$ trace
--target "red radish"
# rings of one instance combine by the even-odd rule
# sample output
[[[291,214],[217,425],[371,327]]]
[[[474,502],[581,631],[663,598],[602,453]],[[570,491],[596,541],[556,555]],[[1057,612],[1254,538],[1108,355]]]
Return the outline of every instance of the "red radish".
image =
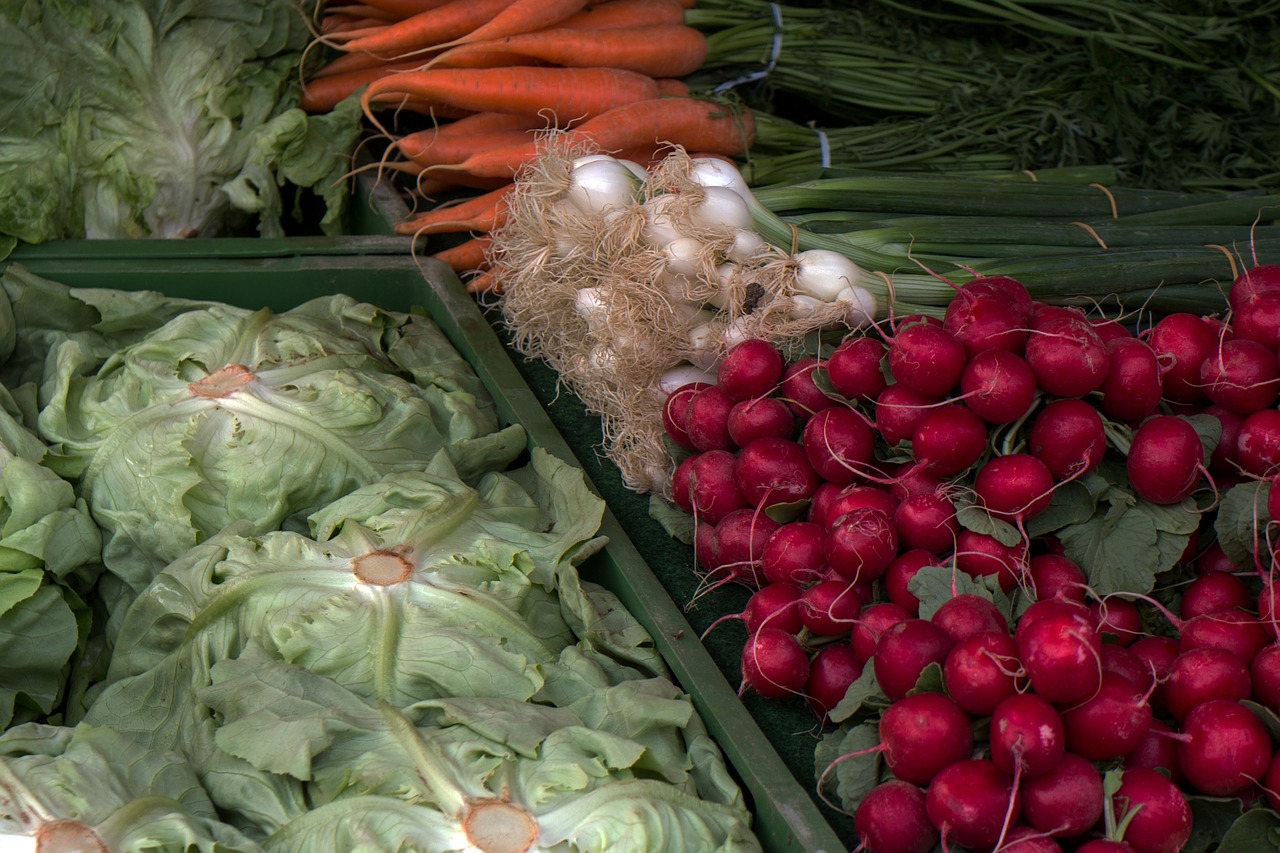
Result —
[[[837,637],[849,635],[863,611],[864,601],[862,594],[854,585],[846,581],[834,580],[825,580],[806,588],[801,597],[800,614],[802,622],[811,633],[823,637]],[[864,661],[870,658],[870,653],[864,654],[860,652],[859,659]]]
[[[715,525],[708,522],[695,523],[694,546],[695,557],[699,566],[707,572],[713,571],[717,566],[714,544]]]
[[[850,511],[840,516],[829,526],[824,548],[828,565],[841,575],[855,582],[873,580],[883,575],[898,552],[897,534],[889,515],[878,509],[867,507]]]
[[[1164,682],[1165,703],[1174,720],[1183,721],[1194,708],[1212,700],[1240,700],[1250,697],[1253,687],[1249,664],[1233,652],[1217,648],[1201,648],[1181,653],[1171,664]]]
[[[748,634],[753,634],[764,627],[776,628],[790,634],[798,634],[804,627],[800,616],[801,588],[790,583],[772,583],[761,588],[751,595],[741,613],[722,616],[713,621],[703,632],[702,638],[723,622],[741,619]]]
[[[1277,752],[1272,758],[1267,771],[1260,783],[1263,792],[1270,807],[1274,811],[1280,810],[1280,752]]]
[[[1126,468],[1131,485],[1138,496],[1157,504],[1171,504],[1178,503],[1191,495],[1200,482],[1206,461],[1203,444],[1198,434],[1186,419],[1170,415],[1156,415],[1143,422],[1134,434],[1129,452]]]
[[[974,634],[992,631],[1009,632],[1009,624],[1004,614],[994,602],[975,594],[967,593],[954,596],[940,606],[929,619],[943,629],[954,644]]]
[[[712,385],[694,392],[685,407],[684,430],[694,448],[701,451],[720,450],[732,450],[736,447],[728,431],[728,416],[735,402],[717,386]]]
[[[696,455],[684,458],[676,467],[672,475],[671,484],[671,500],[679,508],[687,513],[692,514],[693,510],[692,498],[690,490],[690,472]]]
[[[785,367],[780,387],[780,395],[798,417],[806,418],[823,409],[837,405],[837,401],[825,394],[814,382],[814,373],[822,366],[817,357],[807,357],[794,361]]]
[[[904,462],[891,471],[892,481],[888,491],[899,501],[916,494],[938,494],[947,485],[945,480],[913,462]]]
[[[1066,741],[1068,749],[1090,760],[1097,761],[1119,758],[1137,748],[1149,729],[1153,718],[1153,712],[1143,691],[1123,677],[1110,672],[1104,672],[1097,692],[1084,701],[1064,709],[1061,714],[1066,733]]]
[[[954,503],[940,492],[926,492],[905,496],[898,504],[893,515],[893,522],[899,533],[900,546],[907,549],[920,549],[936,555],[946,554],[954,550],[960,530]]]
[[[1027,325],[1031,314],[1033,303],[1029,293],[1021,283],[1007,277],[983,277],[969,282],[961,288],[948,305],[943,322],[944,328],[963,344],[970,356],[989,349],[1002,349],[1018,354],[1023,353],[1028,337]]]
[[[1256,714],[1237,702],[1225,700],[1211,700],[1191,709],[1183,723],[1178,754],[1179,764],[1188,783],[1199,791],[1210,796],[1236,796],[1245,792],[1260,779],[1267,770],[1274,747],[1266,727]]]
[[[796,442],[780,438],[766,437],[755,440],[738,452],[734,475],[749,507],[765,507],[807,500],[819,486],[820,479],[809,462],[803,447]]]
[[[1211,572],[1197,577],[1187,585],[1183,592],[1180,608],[1180,615],[1185,621],[1204,614],[1233,610],[1246,607],[1252,602],[1253,596],[1247,584],[1238,576],[1224,572]]]
[[[1013,695],[1022,682],[1022,667],[1017,655],[1016,644],[1007,632],[991,631],[971,635],[953,645],[943,664],[944,684],[955,702],[969,714],[979,717],[989,715],[1001,701]]]
[[[863,798],[854,815],[854,827],[864,853],[930,853],[938,844],[939,834],[930,822],[926,808],[924,791],[910,783],[899,780],[890,780],[877,785]]]
[[[1102,664],[1104,675],[1112,673],[1128,681],[1144,693],[1154,690],[1155,684],[1152,672],[1144,661],[1126,647],[1104,642],[1101,649]]]
[[[947,404],[926,413],[917,423],[911,437],[913,455],[922,468],[937,476],[946,477],[961,473],[978,461],[986,447],[987,437],[986,426],[980,418],[969,409],[957,404]]]
[[[1135,336],[1129,327],[1115,319],[1103,317],[1098,317],[1088,319],[1101,339],[1110,346],[1111,341],[1126,339],[1133,339]]]
[[[941,666],[953,643],[943,629],[931,622],[917,618],[910,618],[891,627],[881,635],[871,659],[877,682],[887,697],[894,701],[900,700],[916,686],[920,676],[929,665],[935,663]]]
[[[850,483],[867,470],[874,456],[876,435],[863,415],[850,408],[837,405],[815,413],[806,423],[802,432],[801,442],[810,463],[819,476],[829,482]]]
[[[1273,406],[1278,394],[1277,383],[1280,379],[1280,370],[1274,350],[1258,342],[1244,339],[1223,341],[1200,367],[1200,379],[1206,397],[1213,403],[1242,416]]]
[[[795,636],[779,629],[766,627],[749,635],[743,649],[741,658],[742,684],[739,690],[740,695],[749,689],[766,698],[780,698],[803,693],[809,674],[809,659],[804,649]]]
[[[1027,825],[1020,825],[1010,829],[1006,836],[1005,840],[999,849],[1001,853],[1062,853],[1062,847],[1052,838]]]
[[[1244,471],[1259,477],[1273,477],[1280,468],[1280,410],[1272,409],[1265,409],[1248,415],[1241,422],[1237,436],[1236,449],[1237,458],[1240,466]]]
[[[1021,785],[1023,814],[1029,824],[1036,829],[1054,836],[1067,838],[1081,835],[1094,827],[1102,819],[1105,803],[1103,780],[1099,771],[1087,758],[1068,752],[1050,769],[1044,773],[1024,780]]]
[[[1222,648],[1231,651],[1247,663],[1271,640],[1257,615],[1241,610],[1229,610],[1219,612],[1203,614],[1181,624],[1180,644],[1183,651],[1206,647]]]
[[[716,383],[729,398],[736,402],[766,396],[772,393],[781,380],[785,366],[783,355],[774,345],[764,339],[748,339],[729,348],[717,366]]]
[[[1143,635],[1142,615],[1138,605],[1131,600],[1112,595],[1091,603],[1090,608],[1093,613],[1104,643],[1114,643],[1127,647]]]
[[[1033,420],[1028,439],[1029,452],[1045,464],[1054,477],[1063,480],[1092,471],[1102,461],[1107,445],[1103,422],[1096,408],[1083,400],[1065,399],[1051,402],[1038,412]]]
[[[1209,468],[1212,473],[1233,475],[1238,473],[1238,440],[1241,426],[1244,421],[1244,416],[1238,415],[1216,404],[1211,404],[1202,410],[1201,414],[1211,415],[1218,420],[1220,427],[1220,437],[1210,457]]]
[[[843,485],[839,492],[829,503],[826,515],[828,528],[842,516],[857,509],[870,508],[879,510],[890,516],[895,515],[899,503],[893,494],[879,487],[855,484]]]
[[[876,339],[855,333],[841,341],[826,362],[825,366],[832,389],[847,399],[857,402],[874,402],[887,385],[882,364],[886,351],[883,343]]]
[[[1141,660],[1145,669],[1149,670],[1156,687],[1150,699],[1153,708],[1159,710],[1167,710],[1164,685],[1172,665],[1181,653],[1178,641],[1172,637],[1153,635],[1138,639],[1127,649]]]
[[[719,582],[739,582],[754,588],[760,586],[763,576],[759,563],[766,543],[780,525],[762,511],[745,508],[731,511],[716,524],[712,542],[714,565],[712,572]]]
[[[879,602],[868,605],[863,609],[851,631],[851,641],[860,658],[864,660],[872,659],[883,635],[897,625],[913,618],[906,610],[890,602]]]
[[[729,512],[749,506],[739,486],[736,472],[737,456],[730,451],[716,450],[698,454],[693,458],[688,471],[690,503],[695,518],[716,524]]]
[[[1048,553],[1038,555],[1030,559],[1028,566],[1028,573],[1036,599],[1046,599],[1061,598],[1082,603],[1086,598],[1087,578],[1084,572],[1076,562],[1062,555]]]
[[[1036,388],[1034,373],[1023,358],[1006,350],[992,349],[975,354],[965,365],[960,380],[961,395],[966,405],[989,424],[1008,424],[1017,421],[1030,409],[1035,400]]]
[[[1155,413],[1163,395],[1163,384],[1160,365],[1155,352],[1146,341],[1125,336],[1109,342],[1110,362],[1107,376],[1100,389],[1102,396],[1099,406],[1105,414],[1117,421],[1136,422]]]
[[[875,410],[875,424],[886,444],[893,446],[911,438],[919,421],[933,409],[938,400],[918,394],[900,384],[893,384],[885,388],[877,398]]]
[[[811,659],[808,678],[804,690],[808,703],[820,717],[825,719],[829,713],[845,696],[849,687],[862,675],[863,663],[856,655],[849,642],[835,642],[822,647]]]
[[[1265,293],[1280,291],[1280,265],[1255,265],[1255,266],[1241,273],[1233,282],[1228,294],[1228,302],[1233,313],[1241,310],[1250,302]]]
[[[1257,342],[1274,351],[1280,346],[1280,290],[1256,294],[1237,310],[1233,310],[1231,317],[1231,325],[1238,339]]]
[[[697,449],[690,438],[685,426],[687,409],[690,401],[698,391],[711,387],[710,383],[702,382],[692,382],[681,386],[670,393],[664,403],[662,419],[665,432],[678,446],[692,450]]]
[[[959,382],[966,360],[965,346],[941,325],[925,322],[916,322],[898,327],[889,343],[888,360],[891,373],[898,383],[923,396],[937,398],[947,395]]]
[[[1049,701],[1034,693],[1022,693],[1007,697],[992,712],[990,728],[990,756],[995,765],[1005,772],[1012,774],[1020,768],[1022,774],[1033,777],[1047,772],[1054,768],[1065,754],[1066,746],[1064,723],[1059,713]]]
[[[940,830],[944,845],[949,841],[968,848],[986,848],[997,845],[1004,830],[1015,823],[1021,811],[1021,796],[1011,777],[989,760],[971,759],[949,765],[936,775],[926,791],[926,806],[930,821]]]
[[[1047,509],[1052,499],[1055,480],[1048,467],[1037,456],[1021,453],[1011,453],[991,459],[978,470],[974,483],[974,491],[980,505],[991,515],[1004,520],[1019,522],[1035,516]]]
[[[1063,317],[1059,316],[1047,321],[1030,335],[1026,344],[1025,357],[1035,376],[1038,387],[1050,394],[1061,397],[1081,397],[1101,387],[1109,372],[1110,356],[1108,349],[1090,323],[1082,317]]]
[[[1189,840],[1193,825],[1192,811],[1185,796],[1174,783],[1157,771],[1134,766],[1123,771],[1120,786],[1112,798],[1114,812],[1119,823],[1129,820],[1123,837],[1136,853],[1177,853]]]
[[[1098,838],[1087,841],[1075,849],[1075,853],[1136,853],[1135,848],[1125,842],[1104,838]]]
[[[1141,767],[1161,771],[1178,785],[1183,781],[1177,759],[1178,741],[1170,735],[1176,734],[1173,728],[1157,719],[1153,719],[1146,735],[1138,747],[1124,757],[1124,767]]]
[[[796,419],[789,407],[777,397],[759,397],[741,401],[734,404],[727,415],[726,428],[734,446],[744,447],[758,438],[771,437],[790,439],[796,435]]]
[[[1264,581],[1257,600],[1259,621],[1269,636],[1276,637],[1280,626],[1280,578],[1270,572],[1268,576]]]
[[[1164,371],[1162,378],[1165,398],[1176,403],[1196,403],[1204,399],[1199,373],[1201,365],[1209,358],[1218,345],[1218,337],[1213,328],[1207,321],[1192,314],[1179,312],[1165,316],[1151,328],[1147,341],[1160,362]]]
[[[968,715],[943,693],[923,692],[904,697],[882,712],[879,727],[886,764],[895,777],[917,785],[926,785],[946,766],[970,758],[973,746],[972,722]]]
[[[1027,565],[1027,546],[1024,541],[1008,547],[992,536],[963,528],[957,538],[955,560],[956,568],[973,578],[991,575],[997,576],[1002,591],[1009,593],[1024,583]]]
[[[1100,641],[1095,626],[1086,613],[1080,613],[1074,605],[1069,607],[1060,602],[1040,601],[1033,604],[1024,614],[1016,636],[1020,657],[1027,671],[1032,688],[1044,698],[1055,703],[1071,703],[1085,700],[1096,692],[1101,682]],[[1032,611],[1050,604],[1054,609],[1036,617],[1029,624],[1026,618]]]
[[[1250,663],[1250,671],[1253,699],[1273,712],[1280,713],[1280,644],[1271,643],[1260,651]]]
[[[1220,573],[1229,574],[1239,571],[1241,567],[1235,564],[1225,552],[1218,540],[1214,538],[1195,558],[1193,564],[1194,569],[1199,575]]]
[[[818,580],[825,565],[824,543],[825,531],[822,526],[809,521],[797,520],[782,525],[771,534],[760,554],[760,568],[765,578],[771,583],[786,582],[805,586]]]
[[[919,570],[927,566],[937,565],[938,559],[932,552],[919,548],[904,551],[895,558],[888,568],[884,577],[885,589],[890,601],[900,606],[914,617],[918,616],[919,601],[909,588],[910,581]]]

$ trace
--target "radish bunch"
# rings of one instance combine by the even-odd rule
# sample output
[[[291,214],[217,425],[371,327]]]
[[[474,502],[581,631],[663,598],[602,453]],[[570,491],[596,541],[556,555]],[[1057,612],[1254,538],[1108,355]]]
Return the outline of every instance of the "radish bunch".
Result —
[[[933,850],[936,844],[1000,851],[1127,850],[1150,853],[1181,850],[1191,836],[1193,801],[1219,809],[1280,811],[1280,647],[1270,518],[1280,519],[1280,490],[1270,489],[1280,463],[1280,267],[1255,266],[1235,281],[1225,319],[1173,313],[1137,333],[1121,323],[1034,301],[1013,278],[979,278],[960,288],[943,318],[901,317],[888,328],[855,332],[816,355],[789,358],[769,340],[749,339],[727,352],[714,379],[682,385],[666,399],[663,424],[680,460],[670,485],[671,500],[694,519],[695,557],[706,588],[735,582],[756,590],[738,619],[745,625],[741,687],[771,698],[802,697],[824,722],[841,724],[818,747],[819,792],[835,790],[868,853]]]

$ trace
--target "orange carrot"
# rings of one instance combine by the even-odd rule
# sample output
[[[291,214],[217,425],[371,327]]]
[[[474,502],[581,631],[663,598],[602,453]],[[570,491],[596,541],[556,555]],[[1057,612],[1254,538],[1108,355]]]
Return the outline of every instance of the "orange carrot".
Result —
[[[501,225],[508,215],[507,198],[515,189],[515,183],[509,183],[499,188],[451,205],[443,205],[414,215],[396,224],[395,231],[400,234],[423,234],[477,231],[487,232]]]
[[[516,0],[472,31],[449,42],[435,46],[446,47],[506,37],[531,32],[554,25],[572,15],[581,12],[586,6],[589,0]]]
[[[352,2],[348,4],[325,7],[324,13],[325,17],[340,16],[356,17],[373,21],[380,21],[385,22],[399,20],[401,16],[368,4]]]
[[[688,84],[681,80],[669,78],[660,78],[655,80],[661,95],[668,96],[684,97],[690,95],[690,90]]]
[[[517,145],[533,139],[531,131],[518,129],[500,130],[470,134],[442,134],[433,128],[404,135],[392,143],[392,148],[408,159],[422,167],[460,163],[477,152],[497,148]]]
[[[475,295],[484,294],[501,294],[501,287],[494,268],[479,273],[468,279],[465,285],[467,292]]]
[[[442,125],[438,129],[440,133],[454,136],[505,130],[534,130],[547,127],[546,118],[537,115],[493,112],[478,112]]]
[[[589,143],[606,152],[645,148],[669,143],[680,145],[689,150],[734,155],[744,154],[754,139],[754,121],[749,111],[737,111],[724,104],[693,98],[661,98],[625,104],[589,119],[576,128],[564,132],[564,138],[571,143]],[[432,167],[432,175],[438,170],[446,174],[465,173],[474,176],[492,177],[513,176],[524,165],[537,156],[538,144],[533,141],[522,145],[479,152],[457,165]]]
[[[399,19],[406,18],[419,13],[440,7],[453,0],[362,0],[363,4],[380,9]]]
[[[518,0],[453,0],[445,5],[425,11],[380,28],[350,33],[339,42],[341,50],[367,52],[398,59],[405,54],[422,51],[471,33]]]
[[[336,14],[327,14],[321,22],[320,31],[326,35],[332,35],[354,30],[381,25],[381,22],[367,18]]]
[[[305,82],[299,104],[303,110],[313,113],[321,113],[330,111],[340,102],[363,87],[384,76],[394,72],[394,68],[385,64],[374,67],[321,76],[313,77]]]
[[[598,5],[591,6],[561,22],[557,27],[562,28],[591,30],[664,24],[684,24],[684,7],[676,0],[609,0]]]
[[[481,272],[488,270],[490,265],[487,255],[489,249],[492,244],[492,238],[487,235],[481,235],[462,243],[435,253],[432,257],[448,265],[457,273],[461,273],[474,271]]]
[[[542,112],[567,118],[598,114],[624,103],[651,99],[658,96],[657,84],[649,76],[614,68],[587,68],[577,69],[521,67],[490,69],[441,69],[407,72],[385,76],[371,83],[362,94],[362,106],[372,120],[374,103],[395,103],[406,97],[474,112],[489,111],[537,114]]]
[[[562,28],[551,28],[489,41],[474,42],[447,50],[430,61],[430,67],[458,67],[474,54],[505,53],[514,58],[532,59],[563,67],[610,67],[628,70],[654,77],[676,78],[690,74],[701,67],[707,55],[707,38],[698,30],[679,23],[584,31]]]

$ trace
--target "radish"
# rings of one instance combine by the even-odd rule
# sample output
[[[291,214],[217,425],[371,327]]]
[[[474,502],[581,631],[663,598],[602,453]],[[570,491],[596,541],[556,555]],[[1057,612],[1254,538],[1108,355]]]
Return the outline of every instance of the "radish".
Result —
[[[900,606],[914,617],[918,616],[919,601],[909,588],[910,581],[920,569],[937,564],[938,560],[932,552],[918,548],[902,551],[891,563],[884,576],[884,587],[890,601]]]
[[[1180,614],[1183,619],[1187,620],[1206,614],[1233,610],[1246,607],[1252,602],[1253,596],[1247,584],[1238,576],[1224,572],[1211,572],[1197,577],[1189,583],[1183,591],[1180,607]],[[1222,553],[1219,545],[1218,553]]]
[[[1062,847],[1054,839],[1030,826],[1021,825],[1011,828],[1006,835],[1005,840],[999,849],[1000,853],[1062,853]]]
[[[1280,291],[1270,291],[1257,294],[1231,313],[1231,325],[1238,338],[1259,343],[1274,351],[1280,346]]]
[[[766,542],[759,556],[760,570],[769,583],[787,582],[805,586],[819,580],[825,565],[824,541],[826,532],[823,527],[813,522],[797,520],[782,525],[772,533]]]
[[[1021,785],[1023,814],[1029,824],[1035,829],[1053,836],[1068,838],[1081,835],[1093,828],[1103,817],[1105,801],[1103,779],[1097,768],[1083,756],[1068,752],[1049,770],[1042,774],[1023,780]]]
[[[1280,265],[1257,265],[1255,259],[1255,266],[1241,273],[1233,282],[1228,294],[1228,303],[1233,313],[1238,312],[1256,298],[1266,293],[1280,291]]]
[[[1062,759],[1066,750],[1065,730],[1061,715],[1049,701],[1034,693],[1013,694],[1000,702],[992,712],[990,724],[990,756],[995,765],[1007,773],[1034,777],[1052,770]]]
[[[1034,603],[1024,613],[1015,636],[1020,656],[1033,689],[1044,698],[1055,703],[1072,703],[1085,700],[1096,692],[1101,682],[1100,640],[1096,629],[1085,608],[1059,601],[1042,600]]]
[[[1163,396],[1163,384],[1160,365],[1156,353],[1146,341],[1130,337],[1114,339],[1106,345],[1111,356],[1108,373],[1100,389],[1102,396],[1099,406],[1108,417],[1124,422],[1137,422],[1155,412]]]
[[[904,496],[893,512],[893,522],[898,531],[901,548],[920,549],[939,556],[954,551],[960,530],[954,503],[941,492],[926,492]]]
[[[1096,468],[1106,454],[1107,442],[1102,419],[1095,407],[1083,400],[1065,399],[1051,402],[1035,415],[1028,437],[1028,448],[1030,453],[1044,463],[1055,478],[1062,480],[1080,476]]]
[[[1011,453],[991,459],[978,470],[974,483],[974,491],[979,505],[996,518],[1020,523],[1044,511],[1051,503],[1055,479],[1048,466],[1034,455],[1020,453]]]
[[[960,378],[961,398],[969,408],[990,424],[1010,424],[1025,415],[1034,403],[1037,388],[1034,373],[1023,358],[1006,350],[992,349],[975,354],[965,365]]]
[[[712,574],[716,576],[717,584],[735,582],[755,588],[760,587],[763,577],[759,563],[765,544],[781,525],[759,510],[745,508],[732,511],[716,524],[712,540]]]
[[[1238,438],[1244,418],[1216,404],[1211,404],[1203,409],[1201,414],[1211,415],[1218,420],[1220,431],[1220,437],[1210,457],[1209,468],[1212,473],[1222,475],[1234,475],[1239,472],[1238,455]]]
[[[1187,799],[1174,783],[1158,772],[1146,768],[1134,767],[1123,770],[1119,787],[1112,796],[1112,808],[1120,824],[1125,826],[1123,837],[1135,853],[1177,853],[1189,840],[1193,826],[1193,815]]]
[[[925,668],[934,663],[941,666],[954,643],[942,628],[931,622],[917,618],[909,618],[892,626],[881,635],[871,659],[877,682],[887,697],[894,701],[900,700],[915,687]]]
[[[1277,383],[1280,379],[1280,370],[1274,350],[1258,342],[1244,339],[1234,339],[1220,344],[1211,356],[1202,363],[1199,376],[1206,397],[1212,402],[1240,416],[1245,416],[1274,405],[1278,395]]]
[[[749,689],[766,698],[781,698],[792,695],[802,694],[808,679],[810,665],[808,656],[803,647],[795,636],[777,628],[765,627],[749,635],[741,655],[742,681],[739,691],[739,696]]]
[[[1171,415],[1155,415],[1143,422],[1134,433],[1128,456],[1126,468],[1131,485],[1138,495],[1156,504],[1171,504],[1178,503],[1191,495],[1198,485],[1205,470],[1206,459],[1202,442],[1196,431],[1186,419]]]
[[[1087,578],[1084,572],[1076,562],[1062,555],[1046,553],[1031,558],[1028,565],[1028,576],[1036,599],[1046,599],[1061,598],[1082,603],[1085,599],[1087,586]]]
[[[924,791],[912,784],[899,780],[889,780],[873,788],[862,800],[854,814],[854,828],[860,842],[860,849],[866,853],[930,853],[938,844],[939,834],[930,822],[926,808]]]
[[[1196,403],[1205,399],[1200,380],[1200,367],[1212,354],[1218,345],[1218,337],[1211,325],[1204,319],[1188,313],[1179,312],[1167,315],[1154,325],[1148,334],[1147,341],[1161,363],[1163,371],[1162,380],[1165,398],[1176,403]]]
[[[1101,387],[1107,376],[1110,364],[1110,352],[1090,323],[1082,316],[1056,316],[1046,321],[1030,335],[1026,344],[1025,357],[1034,374],[1038,387],[1048,393],[1060,397],[1081,397]]]
[[[1156,685],[1150,699],[1154,710],[1167,711],[1167,706],[1165,684],[1172,666],[1181,653],[1179,642],[1172,637],[1153,635],[1140,638],[1127,648],[1141,660],[1145,669],[1150,671],[1152,680]]]
[[[1178,721],[1183,721],[1194,708],[1213,700],[1238,700],[1248,698],[1252,692],[1252,680],[1248,663],[1232,652],[1218,648],[1201,648],[1181,653],[1173,662],[1164,683],[1164,701],[1171,715]]]
[[[785,362],[782,353],[771,343],[762,339],[748,339],[736,344],[728,349],[718,365],[716,385],[732,400],[737,402],[769,395],[780,382],[785,368]]]
[[[836,405],[837,401],[827,395],[815,384],[814,374],[822,365],[817,357],[807,357],[796,360],[785,367],[780,385],[779,394],[796,415],[804,419],[821,410]]]
[[[917,785],[927,785],[944,767],[970,758],[973,745],[972,720],[952,700],[942,693],[924,692],[904,697],[882,712],[879,728],[886,765],[895,777]]]
[[[957,569],[974,578],[991,575],[996,576],[1002,590],[1008,594],[1024,583],[1027,566],[1027,542],[1020,542],[1011,546],[1005,545],[992,536],[963,528],[958,535],[954,560]]]
[[[1138,605],[1131,600],[1112,595],[1095,601],[1089,605],[1104,643],[1115,643],[1125,647],[1131,644],[1143,635],[1142,615]]]
[[[1144,694],[1155,689],[1155,681],[1153,675],[1146,663],[1126,647],[1104,642],[1101,648],[1101,655],[1104,678],[1107,673],[1112,673],[1126,680]]]
[[[969,714],[978,717],[990,715],[997,705],[1025,685],[1022,667],[1014,640],[1006,631],[990,631],[971,635],[957,642],[948,653],[943,665],[943,678],[948,692],[956,703]]]
[[[969,409],[958,404],[947,404],[926,413],[919,419],[911,436],[913,455],[919,465],[936,476],[947,477],[961,473],[978,461],[986,447],[988,438],[985,423]]]
[[[952,597],[941,605],[929,619],[944,630],[953,644],[957,643],[974,634],[994,631],[1009,632],[1008,621],[997,605],[990,600],[970,592]]]
[[[728,416],[735,402],[721,389],[714,384],[694,392],[686,404],[683,428],[693,448],[701,451],[720,450],[732,450],[736,447],[728,430]]]
[[[824,549],[828,565],[838,573],[853,581],[870,581],[882,576],[898,552],[897,532],[889,515],[880,509],[864,507],[849,511],[838,517],[828,528]]]
[[[697,454],[688,468],[689,502],[695,518],[715,524],[730,512],[748,506],[747,500],[740,488],[736,473],[737,455],[725,450],[716,450]]]
[[[1221,543],[1215,538],[1194,557],[1193,566],[1197,574],[1201,575],[1218,573],[1231,574],[1239,571],[1241,567],[1235,564],[1223,549]]]
[[[875,409],[875,425],[885,442],[892,447],[903,441],[911,439],[918,423],[940,400],[921,395],[900,384],[892,384],[885,388],[877,398]]]
[[[726,429],[735,446],[744,447],[758,438],[770,437],[790,439],[796,435],[796,418],[788,406],[776,397],[758,397],[737,402],[730,408],[726,422]]]
[[[742,620],[748,634],[753,634],[765,627],[776,628],[790,634],[798,634],[804,627],[800,616],[801,588],[790,583],[773,583],[764,586],[751,595],[742,611],[735,614],[727,614],[716,619],[703,631],[701,638],[705,638],[715,627],[728,621]]]
[[[944,845],[949,841],[970,848],[988,848],[998,844],[1003,833],[1016,822],[1021,810],[1021,796],[1011,777],[989,760],[972,759],[952,764],[940,771],[926,790],[926,809],[931,822],[940,831]]]
[[[685,427],[688,404],[696,393],[712,385],[708,382],[694,382],[684,384],[669,394],[664,402],[662,417],[663,426],[666,433],[678,446],[691,450],[697,449],[693,443]]]
[[[856,655],[849,642],[835,642],[822,647],[813,656],[810,662],[808,677],[804,689],[805,696],[811,708],[824,720],[832,709],[843,699],[849,688],[862,675],[863,663]]]
[[[896,382],[925,397],[940,398],[947,395],[959,382],[966,363],[965,346],[941,325],[927,322],[916,322],[899,326],[888,344],[888,362],[890,371]]]
[[[1260,783],[1264,795],[1270,808],[1274,811],[1280,810],[1280,752],[1277,752],[1272,758],[1267,771]]]
[[[839,492],[829,501],[826,514],[828,528],[846,514],[855,510],[867,508],[876,509],[891,517],[895,515],[899,503],[897,498],[890,492],[877,486],[855,484],[844,484]]]
[[[874,456],[876,436],[873,429],[862,414],[850,408],[837,405],[815,413],[806,423],[802,432],[801,442],[811,466],[825,481],[848,484],[867,470]]]
[[[1104,672],[1097,692],[1082,702],[1064,709],[1061,713],[1068,749],[1092,761],[1099,761],[1118,758],[1138,748],[1150,727],[1153,717],[1153,712],[1143,691],[1126,679],[1114,673]]]
[[[800,617],[806,629],[817,636],[826,637],[837,637],[849,635],[863,611],[864,601],[862,594],[853,584],[843,580],[824,580],[805,588],[801,596]],[[871,653],[863,654],[859,652],[859,659],[863,661],[869,659]]]
[[[1026,346],[1028,334],[1027,328],[1033,305],[1031,295],[1020,282],[1008,277],[983,277],[972,280],[961,287],[946,309],[943,324],[945,329],[961,342],[971,357],[984,350],[999,349],[1021,354]]]
[[[862,335],[851,335],[843,340],[835,349],[827,360],[825,366],[832,388],[846,399],[857,402],[874,402],[887,385],[883,364],[886,351],[884,344],[873,338]]]
[[[1179,765],[1187,782],[1202,793],[1212,796],[1236,796],[1245,792],[1260,779],[1266,771],[1274,748],[1266,726],[1252,711],[1235,701],[1214,699],[1197,706],[1189,711],[1183,723],[1178,752]]]
[[[1146,735],[1138,747],[1126,755],[1123,760],[1125,767],[1142,767],[1162,772],[1178,785],[1183,781],[1178,762],[1178,741],[1170,735],[1176,734],[1173,728],[1157,719],[1153,719]]]
[[[1242,610],[1234,609],[1225,611],[1200,615],[1181,624],[1180,647],[1184,651],[1205,647],[1223,648],[1233,652],[1247,663],[1271,640],[1257,616]]]
[[[1273,712],[1280,713],[1280,644],[1271,643],[1260,651],[1250,663],[1250,671],[1252,694],[1253,699]]]
[[[905,462],[890,470],[891,482],[887,491],[900,502],[911,496],[921,494],[937,494],[945,491],[948,484],[944,479],[913,462]]]
[[[1123,841],[1103,838],[1088,840],[1075,849],[1075,853],[1137,853],[1136,849]]]
[[[799,443],[782,438],[766,437],[755,440],[739,451],[734,469],[734,476],[749,506],[764,508],[780,504],[792,503],[808,499],[818,487],[820,479],[810,463],[804,449]]]
[[[1256,476],[1270,478],[1280,469],[1280,410],[1272,409],[1264,409],[1245,416],[1239,427],[1236,444],[1236,453],[1240,467],[1245,471]]]
[[[698,455],[689,456],[680,461],[673,472],[670,485],[671,500],[678,508],[689,514],[693,514],[692,496],[690,489],[690,474],[694,460]]]
[[[867,605],[862,611],[850,631],[852,644],[859,657],[865,661],[873,658],[883,635],[897,625],[914,618],[905,610],[899,606],[890,602],[877,602]]]

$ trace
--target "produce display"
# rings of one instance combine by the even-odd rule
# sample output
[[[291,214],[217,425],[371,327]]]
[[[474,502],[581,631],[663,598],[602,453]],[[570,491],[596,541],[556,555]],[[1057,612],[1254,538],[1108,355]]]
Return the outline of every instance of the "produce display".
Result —
[[[576,566],[606,545],[598,533],[604,508],[579,471],[527,442],[521,425],[502,426],[476,373],[427,317],[389,312],[342,295],[321,296],[281,313],[139,292],[66,288],[12,265],[1,274],[10,354],[3,366],[13,463],[6,466],[6,729],[0,736],[0,838],[33,850],[459,850],[758,850],[746,800],[686,694],[673,681],[650,636],[611,592],[580,577]]]

